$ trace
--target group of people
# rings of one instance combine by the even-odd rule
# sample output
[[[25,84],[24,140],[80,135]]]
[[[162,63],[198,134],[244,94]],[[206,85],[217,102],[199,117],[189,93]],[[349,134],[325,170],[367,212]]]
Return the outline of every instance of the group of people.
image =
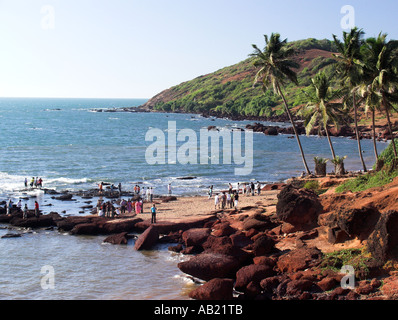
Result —
[[[215,209],[220,209],[231,208],[235,207],[236,210],[238,206],[239,197],[239,193],[235,190],[231,190],[231,192],[224,192],[215,195]]]
[[[28,212],[29,210],[26,202],[23,209],[22,208],[22,201],[20,198],[16,205],[16,208],[23,213],[22,215],[23,219],[27,219],[28,217]],[[11,211],[14,205],[12,199],[9,199],[6,204],[6,214],[9,215],[11,214]],[[39,218],[41,214],[39,207],[39,204],[36,200],[34,206],[34,213],[36,218]]]
[[[236,208],[238,207],[239,195],[241,192],[243,195],[250,196],[250,195],[254,196],[256,192],[259,196],[261,193],[261,184],[258,180],[255,185],[254,182],[239,184],[241,183],[237,183],[237,187],[235,191],[231,183],[229,183],[228,187],[228,191],[224,191],[216,194],[214,199],[215,203],[215,209]],[[213,195],[213,185],[211,185],[208,190],[209,200]]]
[[[144,202],[141,196],[138,200],[134,200],[130,199],[127,200],[123,199],[119,202],[120,207],[115,207],[111,201],[104,202],[100,198],[97,203],[97,215],[99,216],[113,218],[116,216],[130,214],[133,212],[137,214],[142,214],[144,210]],[[154,203],[152,203],[151,211],[152,217],[151,222],[156,224],[156,207]]]
[[[242,185],[242,194],[247,195],[245,196],[250,196],[250,195],[254,196],[257,191],[257,195],[260,195],[261,193],[261,184],[258,180],[255,185],[254,182],[246,183],[248,184],[244,183]],[[236,189],[240,190],[240,185],[238,182],[238,188]]]
[[[34,177],[32,177],[29,184],[31,188],[35,187],[38,188],[42,188],[43,184],[43,182],[42,178]],[[25,188],[28,188],[28,180],[26,177],[24,181]]]

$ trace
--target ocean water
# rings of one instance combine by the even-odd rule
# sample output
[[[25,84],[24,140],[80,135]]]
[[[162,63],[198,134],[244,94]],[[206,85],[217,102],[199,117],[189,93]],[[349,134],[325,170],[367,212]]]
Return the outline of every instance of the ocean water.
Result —
[[[252,173],[238,177],[235,170],[244,166],[233,157],[230,164],[225,164],[223,152],[232,155],[237,145],[220,145],[220,162],[211,164],[213,155],[209,154],[208,164],[187,164],[182,164],[179,157],[169,162],[169,148],[165,150],[165,164],[149,164],[146,153],[156,140],[145,141],[149,131],[164,135],[166,140],[186,129],[197,139],[177,141],[168,144],[184,154],[186,145],[199,155],[201,130],[211,126],[232,137],[234,130],[254,122],[204,118],[198,115],[183,114],[103,112],[108,109],[138,106],[146,101],[137,99],[28,99],[0,98],[0,200],[24,198],[30,208],[37,199],[44,213],[55,211],[64,214],[79,215],[86,200],[78,198],[72,202],[55,201],[38,189],[24,190],[24,178],[39,177],[43,178],[43,187],[59,190],[83,190],[96,188],[100,181],[116,184],[121,183],[123,189],[131,190],[135,184],[154,187],[155,194],[167,194],[167,184],[172,184],[173,193],[181,196],[207,193],[208,185],[214,185],[215,190],[225,188],[230,183],[253,181],[278,182],[303,173],[303,166],[295,139],[285,135],[269,136],[258,133],[253,134],[253,157],[246,156],[246,161],[252,160]],[[24,234],[20,238],[0,239],[0,299],[186,299],[188,290],[195,284],[177,269],[177,262],[184,257],[168,252],[166,246],[154,251],[136,252],[131,245],[121,247],[102,244],[102,237],[76,237],[54,231],[44,230],[29,231],[15,230]],[[347,157],[345,164],[347,170],[361,170],[355,139],[333,138],[336,154]],[[326,138],[302,136],[301,140],[310,169],[314,169],[313,156],[331,157]],[[55,274],[55,289],[44,290],[40,284],[42,277],[41,268],[48,265],[53,266]],[[365,139],[362,143],[366,163],[370,168],[374,161],[372,142]],[[242,131],[241,157],[245,154],[244,147],[248,144]],[[388,143],[378,143],[379,152],[386,147]],[[10,231],[0,226],[0,236]],[[186,180],[181,177],[195,177]]]

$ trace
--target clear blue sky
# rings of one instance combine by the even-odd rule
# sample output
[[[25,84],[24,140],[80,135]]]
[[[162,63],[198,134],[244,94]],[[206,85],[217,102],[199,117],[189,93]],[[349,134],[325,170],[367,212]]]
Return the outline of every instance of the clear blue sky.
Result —
[[[351,5],[355,10],[355,24],[366,32],[366,36],[376,36],[380,31],[387,32],[390,38],[397,39],[396,16],[398,12],[398,2],[390,0],[373,1],[363,0],[302,0],[282,0],[276,1],[258,0],[60,0],[0,0],[0,97],[52,97],[149,98],[162,90],[245,59],[252,51],[253,42],[263,48],[263,34],[278,32],[289,41],[308,38],[331,39],[332,33],[342,36],[341,20],[344,16],[340,9],[345,5]]]

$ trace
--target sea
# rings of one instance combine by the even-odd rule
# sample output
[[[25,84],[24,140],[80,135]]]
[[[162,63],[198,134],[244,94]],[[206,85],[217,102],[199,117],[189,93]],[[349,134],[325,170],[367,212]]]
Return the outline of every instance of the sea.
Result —
[[[152,187],[155,195],[167,194],[167,185],[171,185],[172,193],[180,197],[206,194],[212,184],[215,191],[227,188],[229,183],[259,181],[264,184],[284,181],[303,172],[303,166],[296,140],[290,135],[267,136],[261,133],[247,134],[245,127],[255,121],[238,121],[201,116],[197,114],[126,112],[122,109],[136,107],[145,103],[146,99],[89,99],[33,98],[0,98],[0,201],[23,199],[30,209],[37,200],[43,213],[57,212],[64,216],[90,214],[81,208],[91,202],[78,197],[73,201],[56,201],[39,188],[25,188],[24,181],[38,177],[43,180],[43,187],[61,192],[94,189],[101,182],[116,186],[120,183],[123,190],[132,191],[135,184],[145,188]],[[96,236],[74,236],[54,230],[9,230],[7,225],[0,225],[0,237],[11,232],[19,232],[21,237],[0,239],[0,300],[22,300],[165,300],[188,299],[188,292],[198,285],[195,280],[179,271],[177,263],[187,258],[167,250],[167,245],[161,245],[150,251],[134,251],[132,238],[126,247],[103,244],[103,238]],[[345,137],[332,137],[337,156],[347,156],[344,167],[351,172],[361,169],[356,141]],[[314,156],[330,158],[330,150],[326,138],[315,136],[300,136],[309,167],[314,170]],[[362,140],[363,156],[369,169],[374,163],[373,145],[371,140]],[[211,125],[214,132],[228,139],[208,140],[208,152],[202,152],[205,145],[199,142]],[[387,142],[378,142],[379,153],[387,147]],[[52,277],[51,286],[47,283],[49,271]],[[282,127],[290,125],[285,123],[271,123]],[[237,174],[245,167],[244,175]],[[328,172],[333,169],[328,161]]]

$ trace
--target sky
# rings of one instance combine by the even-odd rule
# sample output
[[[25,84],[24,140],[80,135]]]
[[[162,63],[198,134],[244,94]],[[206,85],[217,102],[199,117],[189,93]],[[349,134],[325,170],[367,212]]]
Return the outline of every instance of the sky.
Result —
[[[353,24],[364,29],[367,37],[375,36],[382,31],[388,33],[390,39],[398,39],[398,29],[396,25],[396,15],[398,11],[398,1],[388,0],[373,1],[363,0],[281,0],[277,1],[259,0],[0,0],[0,97],[126,98],[149,98],[167,88],[242,61],[252,52],[252,44],[264,47],[264,34],[279,33],[290,41],[309,38],[332,39],[332,33],[340,37],[345,28]],[[349,4],[350,10],[343,9]]]

